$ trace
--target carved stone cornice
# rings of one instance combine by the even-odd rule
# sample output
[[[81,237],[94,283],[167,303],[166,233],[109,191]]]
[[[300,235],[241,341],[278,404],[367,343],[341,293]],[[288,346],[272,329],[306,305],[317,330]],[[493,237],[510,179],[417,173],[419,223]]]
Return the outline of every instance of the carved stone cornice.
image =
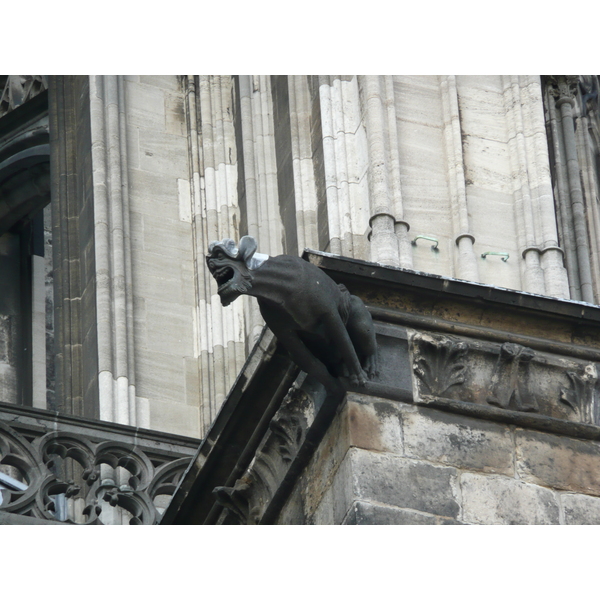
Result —
[[[508,342],[497,344],[476,340],[414,331],[408,334],[417,394],[414,402],[429,402],[428,398],[442,397],[456,401],[484,406],[491,416],[490,408],[509,411],[514,415],[521,413],[532,413],[557,420],[600,426],[599,402],[596,386],[598,377],[596,364],[583,360],[537,351],[522,345]]]

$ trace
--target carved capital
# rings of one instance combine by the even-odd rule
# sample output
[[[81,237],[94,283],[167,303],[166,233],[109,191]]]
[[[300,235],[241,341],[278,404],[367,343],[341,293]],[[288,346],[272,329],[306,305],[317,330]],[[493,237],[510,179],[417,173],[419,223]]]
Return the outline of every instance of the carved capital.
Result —
[[[548,77],[550,85],[549,89],[556,102],[556,106],[560,107],[563,103],[567,102],[574,106],[576,96],[578,92],[578,77],[570,75],[560,75]]]

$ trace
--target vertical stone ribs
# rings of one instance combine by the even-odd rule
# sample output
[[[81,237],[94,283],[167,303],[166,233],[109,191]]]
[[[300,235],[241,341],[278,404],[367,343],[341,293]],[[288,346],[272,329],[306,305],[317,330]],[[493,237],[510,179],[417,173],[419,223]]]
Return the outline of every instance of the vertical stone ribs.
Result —
[[[93,191],[91,185],[92,170],[90,149],[89,86],[88,77],[68,76],[56,76],[49,79],[50,156],[51,170],[52,232],[53,245],[56,382],[55,395],[58,409],[69,414],[98,418],[98,362],[96,310]]]
[[[430,402],[432,398],[443,398],[482,405],[489,408],[506,410],[518,413],[534,413],[559,419],[600,426],[600,410],[597,388],[598,372],[596,364],[580,360],[539,351],[515,343],[507,342],[501,345],[472,339],[467,340],[446,336],[411,332],[409,338],[416,402]]]

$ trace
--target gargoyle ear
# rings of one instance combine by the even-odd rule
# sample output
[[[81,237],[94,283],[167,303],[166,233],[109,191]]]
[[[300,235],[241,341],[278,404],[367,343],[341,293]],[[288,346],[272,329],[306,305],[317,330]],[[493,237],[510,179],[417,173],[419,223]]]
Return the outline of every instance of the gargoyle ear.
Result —
[[[246,235],[242,237],[239,243],[238,249],[239,253],[238,255],[247,265],[257,249],[257,243],[255,239],[251,236]]]

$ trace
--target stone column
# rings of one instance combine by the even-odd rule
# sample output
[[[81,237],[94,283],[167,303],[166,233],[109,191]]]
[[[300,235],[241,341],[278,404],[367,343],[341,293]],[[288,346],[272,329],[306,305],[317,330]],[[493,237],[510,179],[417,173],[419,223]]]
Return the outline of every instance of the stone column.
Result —
[[[101,419],[131,425],[149,421],[146,415],[138,414],[136,406],[133,336],[133,303],[131,257],[131,240],[129,222],[129,200],[128,193],[124,86],[122,76],[90,76],[90,101],[94,202],[94,225],[96,272],[96,304],[98,329],[99,397]]]
[[[456,274],[458,278],[473,281],[479,281],[479,276],[476,257],[473,247],[475,239],[471,232],[468,213],[460,119],[456,81],[456,76],[441,76],[440,85],[442,99],[443,123],[448,169],[448,178],[450,193],[452,221],[456,248],[455,259]]]
[[[575,96],[577,92],[577,77],[571,76],[558,76],[552,80],[551,92],[555,99],[555,106],[560,115],[561,124],[559,132],[562,138],[562,145],[564,149],[564,165],[567,177],[569,201],[573,222],[566,227],[572,227],[572,232],[577,260],[581,299],[587,302],[593,303],[594,299],[590,257],[590,251],[586,221],[584,200],[581,182],[579,161],[577,151],[574,116]]]
[[[412,267],[411,252],[407,240],[408,225],[403,219],[400,185],[398,141],[397,134],[393,82],[391,78],[376,76],[363,76],[359,78],[366,124],[368,148],[368,169],[371,239],[371,253],[373,261],[385,264],[400,266],[401,261],[399,243],[400,239],[403,252],[403,266]]]

